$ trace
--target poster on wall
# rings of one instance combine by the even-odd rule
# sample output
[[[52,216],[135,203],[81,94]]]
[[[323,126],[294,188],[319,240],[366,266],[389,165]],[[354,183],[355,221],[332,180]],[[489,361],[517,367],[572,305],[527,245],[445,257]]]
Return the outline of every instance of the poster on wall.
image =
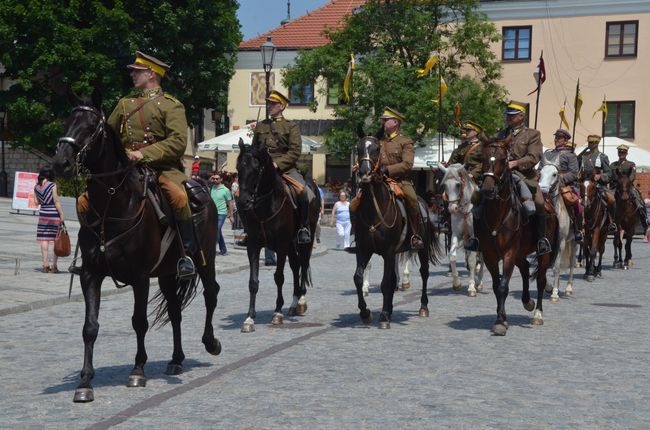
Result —
[[[250,93],[250,106],[262,106],[266,104],[265,97],[266,91],[266,87],[265,72],[251,72]],[[270,72],[269,81],[269,90],[272,90],[274,87],[274,72]]]
[[[38,177],[38,173],[22,172],[16,171],[15,175],[12,205],[12,209],[17,210],[23,210],[38,211],[40,207],[36,199],[34,191],[34,187],[36,184]]]

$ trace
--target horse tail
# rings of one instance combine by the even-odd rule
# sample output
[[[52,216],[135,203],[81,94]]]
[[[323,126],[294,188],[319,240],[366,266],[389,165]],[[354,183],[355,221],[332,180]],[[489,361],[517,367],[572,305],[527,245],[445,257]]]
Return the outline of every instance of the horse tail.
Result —
[[[427,216],[428,221],[426,227],[428,238],[428,246],[429,260],[431,264],[436,265],[440,264],[441,257],[446,249],[443,245],[439,239],[439,235],[436,231],[434,224],[434,220]]]
[[[170,322],[168,311],[168,303],[161,288],[150,301],[155,307],[154,308],[150,315],[154,317],[152,327],[162,327]],[[196,295],[198,283],[198,274],[191,281],[177,282],[177,287],[175,291],[175,295],[180,307],[181,312],[190,304]]]

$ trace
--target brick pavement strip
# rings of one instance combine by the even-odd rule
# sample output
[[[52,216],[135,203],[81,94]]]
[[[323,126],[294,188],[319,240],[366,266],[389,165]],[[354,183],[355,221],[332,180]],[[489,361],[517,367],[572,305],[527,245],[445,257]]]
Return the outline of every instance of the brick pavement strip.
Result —
[[[135,354],[135,337],[131,328],[132,297],[120,293],[102,300],[99,335],[95,348],[95,402],[81,405],[71,403],[82,361],[83,304],[69,303],[1,317],[0,370],[4,386],[0,393],[0,414],[4,428],[137,428],[212,429],[471,428],[572,429],[577,428],[650,429],[650,401],[647,324],[650,319],[646,290],[649,274],[650,246],[634,241],[635,267],[629,271],[611,271],[611,247],[609,242],[603,278],[589,284],[577,279],[574,297],[544,303],[544,326],[533,327],[519,300],[521,280],[514,276],[507,305],[510,327],[506,338],[491,336],[489,329],[495,317],[495,300],[488,281],[484,291],[472,299],[453,291],[444,266],[431,268],[429,318],[418,318],[419,281],[414,277],[411,291],[397,293],[391,330],[377,330],[376,322],[382,299],[377,290],[382,265],[374,258],[368,302],[376,318],[369,327],[359,322],[356,297],[352,287],[353,257],[333,250],[313,262],[314,287],[308,290],[309,313],[304,317],[286,318],[282,329],[270,326],[276,291],[270,269],[261,270],[256,333],[239,333],[248,305],[247,272],[220,274],[221,289],[215,321],[216,333],[225,348],[218,358],[207,354],[200,343],[204,314],[203,302],[198,297],[183,314],[183,343],[186,355],[185,374],[169,377],[162,373],[171,354],[171,329],[167,326],[147,333],[147,388],[130,390],[124,386]],[[332,230],[326,229],[323,242],[333,244]]]

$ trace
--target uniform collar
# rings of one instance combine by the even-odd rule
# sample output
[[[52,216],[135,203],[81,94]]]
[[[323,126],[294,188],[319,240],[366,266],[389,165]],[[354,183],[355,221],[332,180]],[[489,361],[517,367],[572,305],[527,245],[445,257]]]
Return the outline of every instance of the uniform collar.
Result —
[[[395,131],[391,133],[388,136],[388,140],[391,140],[400,135],[399,131]]]
[[[140,95],[144,98],[152,98],[162,94],[164,92],[163,91],[161,87],[156,87],[158,88],[146,89],[142,90]]]
[[[464,145],[468,144],[472,144],[478,142],[479,140],[476,136],[475,138],[468,140],[467,140],[460,142]]]
[[[520,127],[513,129],[512,134],[513,132],[513,136],[516,136],[525,128],[522,124]]]
[[[281,115],[280,115],[276,117],[272,117],[271,120],[274,122],[279,122],[284,120],[284,117]]]

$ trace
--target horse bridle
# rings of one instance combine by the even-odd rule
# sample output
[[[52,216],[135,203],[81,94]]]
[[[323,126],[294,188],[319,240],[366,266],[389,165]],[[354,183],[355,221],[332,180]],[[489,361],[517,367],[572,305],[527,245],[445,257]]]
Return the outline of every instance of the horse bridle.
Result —
[[[371,158],[368,151],[368,146],[370,145],[365,145],[364,148],[364,157],[361,158],[357,161],[361,164],[363,162],[368,162],[369,166],[369,170],[373,173],[375,173],[379,171],[379,167],[380,165],[379,160],[376,162]]]
[[[72,109],[72,112],[84,111],[93,113],[99,120],[94,131],[88,139],[87,143],[82,146],[77,142],[75,138],[67,136],[61,137],[58,141],[59,145],[63,143],[67,143],[77,149],[76,161],[75,168],[77,169],[77,173],[80,172],[86,157],[86,153],[91,145],[100,135],[105,136],[105,118],[103,113],[99,109],[89,106],[77,106]]]

